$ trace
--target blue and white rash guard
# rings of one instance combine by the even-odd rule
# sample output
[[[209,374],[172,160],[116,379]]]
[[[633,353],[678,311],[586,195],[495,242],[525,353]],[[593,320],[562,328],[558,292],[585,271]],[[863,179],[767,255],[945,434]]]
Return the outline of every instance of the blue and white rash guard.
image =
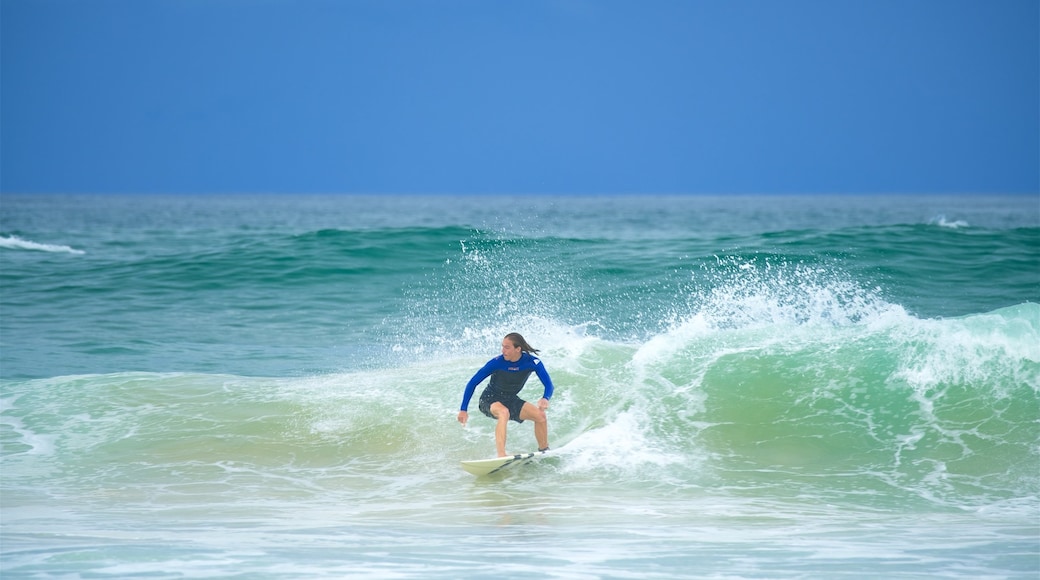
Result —
[[[515,396],[523,389],[528,378],[532,372],[536,374],[544,386],[543,398],[550,399],[553,393],[553,384],[540,359],[524,351],[519,360],[515,362],[506,361],[503,354],[487,362],[467,383],[460,410],[468,412],[468,406],[477,386],[487,377],[491,377],[488,388],[504,395]]]

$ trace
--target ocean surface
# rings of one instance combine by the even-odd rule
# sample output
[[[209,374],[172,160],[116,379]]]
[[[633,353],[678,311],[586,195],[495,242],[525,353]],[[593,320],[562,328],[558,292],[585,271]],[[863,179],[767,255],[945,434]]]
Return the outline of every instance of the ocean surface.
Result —
[[[0,201],[0,578],[20,578],[805,578],[1037,578],[1040,574],[1040,199],[1036,196],[298,196],[4,195]],[[548,413],[552,455],[504,476],[475,479],[457,462],[494,455],[493,422],[472,408],[468,427],[455,422],[464,384],[514,330],[536,347],[557,388]],[[507,447],[513,453],[534,450],[531,424],[511,425]],[[542,387],[533,376],[521,396],[537,400]]]

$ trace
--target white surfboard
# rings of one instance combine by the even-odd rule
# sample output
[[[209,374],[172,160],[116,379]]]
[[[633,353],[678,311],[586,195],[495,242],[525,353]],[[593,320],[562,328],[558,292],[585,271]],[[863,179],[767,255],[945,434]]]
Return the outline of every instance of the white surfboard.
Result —
[[[519,454],[509,456],[486,459],[461,461],[462,468],[473,475],[480,476],[489,475],[507,470],[527,462],[534,458],[546,455],[547,451],[532,452]]]

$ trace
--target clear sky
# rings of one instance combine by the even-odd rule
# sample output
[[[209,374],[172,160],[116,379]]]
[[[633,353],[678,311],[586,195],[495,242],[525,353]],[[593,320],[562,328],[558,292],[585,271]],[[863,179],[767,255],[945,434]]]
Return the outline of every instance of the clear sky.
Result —
[[[1030,193],[1040,191],[1040,2],[1030,0],[0,0],[0,190],[7,192],[712,193],[910,193],[919,192]]]

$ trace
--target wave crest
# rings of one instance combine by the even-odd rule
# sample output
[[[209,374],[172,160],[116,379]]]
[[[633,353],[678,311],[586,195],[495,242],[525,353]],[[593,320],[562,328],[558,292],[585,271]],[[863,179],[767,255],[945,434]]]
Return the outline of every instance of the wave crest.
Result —
[[[49,252],[54,253],[66,253],[80,255],[85,254],[85,251],[76,249],[69,246],[61,245],[39,243],[23,239],[16,236],[0,236],[0,248]]]

